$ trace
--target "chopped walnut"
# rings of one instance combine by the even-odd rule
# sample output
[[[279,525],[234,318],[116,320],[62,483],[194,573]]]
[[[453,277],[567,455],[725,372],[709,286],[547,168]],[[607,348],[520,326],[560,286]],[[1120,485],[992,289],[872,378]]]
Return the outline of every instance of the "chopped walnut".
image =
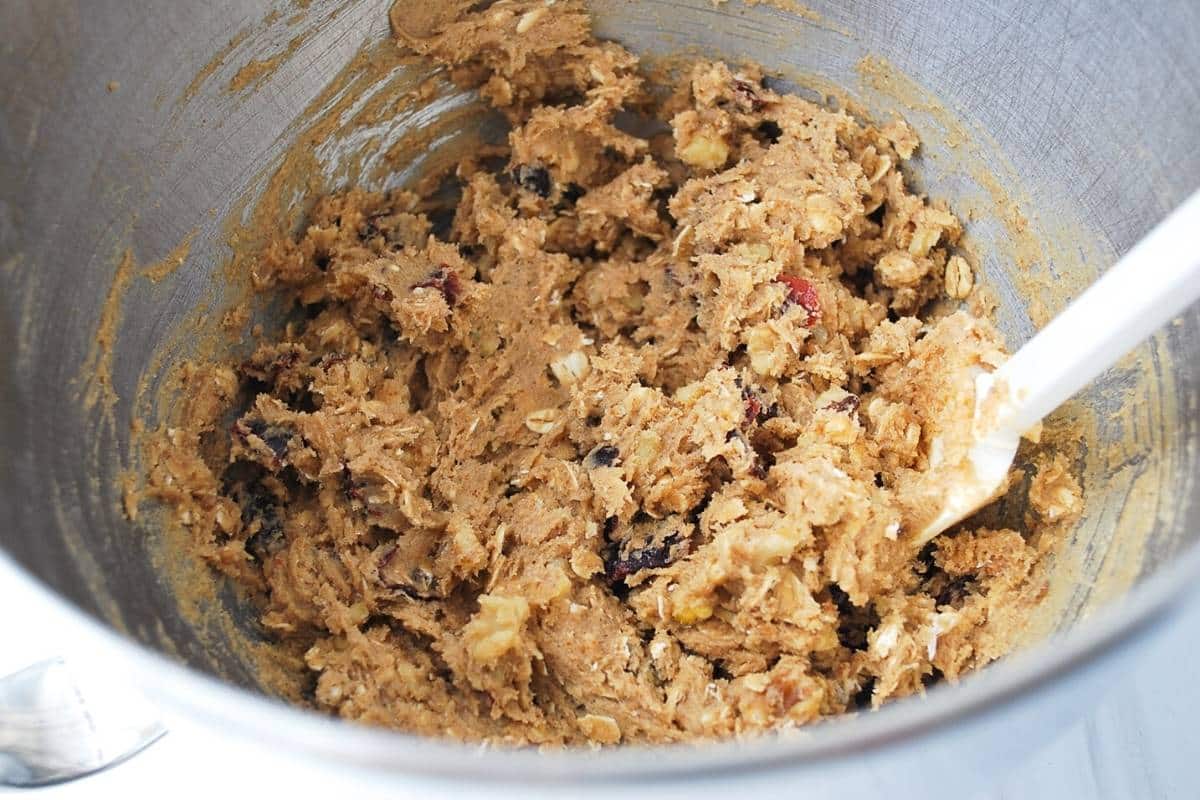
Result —
[[[948,260],[945,273],[945,289],[947,296],[953,299],[963,299],[970,295],[974,284],[974,277],[971,267],[963,257],[955,255]]]

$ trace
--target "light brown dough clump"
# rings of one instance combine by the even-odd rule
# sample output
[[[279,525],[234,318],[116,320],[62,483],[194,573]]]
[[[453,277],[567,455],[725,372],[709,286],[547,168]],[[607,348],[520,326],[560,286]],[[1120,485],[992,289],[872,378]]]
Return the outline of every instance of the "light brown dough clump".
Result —
[[[579,3],[505,0],[482,11],[392,17],[400,44],[443,63],[506,114],[513,126],[507,149],[464,159],[453,177],[462,190],[448,228],[434,193],[352,191],[319,200],[299,237],[282,236],[262,254],[254,273],[261,291],[291,297],[302,315],[242,364],[191,365],[183,372],[184,409],[155,449],[151,490],[174,507],[209,561],[262,598],[262,624],[283,642],[301,643],[316,680],[315,703],[344,717],[429,734],[504,743],[665,742],[764,731],[876,704],[981,666],[1009,650],[1046,591],[1043,563],[1054,536],[959,528],[922,549],[910,536],[928,503],[919,486],[933,452],[955,446],[971,413],[973,376],[1005,358],[992,324],[954,307],[972,284],[965,260],[945,270],[963,229],[953,213],[910,192],[899,169],[918,144],[903,121],[876,127],[765,87],[758,68],[699,62],[666,99],[649,92],[635,57],[616,44],[595,42]],[[1048,460],[1033,486],[1033,527],[1069,524],[1079,513],[1079,488],[1063,459]],[[660,121],[661,133],[641,139],[616,117],[622,110]]]

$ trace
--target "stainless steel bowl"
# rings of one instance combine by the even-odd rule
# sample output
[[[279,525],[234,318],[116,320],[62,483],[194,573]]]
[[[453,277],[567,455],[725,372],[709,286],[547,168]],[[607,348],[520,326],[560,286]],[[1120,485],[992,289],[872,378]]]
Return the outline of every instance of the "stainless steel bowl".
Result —
[[[148,509],[132,524],[121,511],[122,476],[138,469],[129,429],[134,417],[158,425],[171,408],[154,400],[169,369],[215,331],[226,300],[227,218],[245,211],[239,199],[265,191],[273,166],[304,133],[322,90],[363,46],[386,37],[386,0],[315,2],[305,10],[244,0],[204,3],[13,0],[0,10],[0,400],[0,573],[26,576],[114,633],[107,640],[161,702],[263,744],[309,755],[377,781],[479,779],[522,792],[610,793],[632,782],[650,782],[666,793],[773,787],[927,797],[986,781],[1054,734],[1091,703],[1116,671],[1174,609],[1200,574],[1200,511],[1195,484],[1200,440],[1200,314],[1195,309],[1087,391],[1070,410],[1092,430],[1077,454],[1085,479],[1089,515],[1070,541],[1050,594],[1054,613],[1029,638],[1052,638],[962,683],[870,714],[775,737],[703,747],[552,753],[484,751],[347,725],[284,706],[260,694],[251,616],[228,591],[181,607],[179,558]],[[1200,8],[1186,0],[1127,4],[966,0],[956,3],[811,2],[808,9],[690,0],[595,0],[598,31],[641,52],[688,51],[763,62],[782,82],[831,90],[857,113],[905,115],[925,140],[917,171],[924,188],[969,217],[968,229],[1012,346],[1199,184]],[[333,183],[346,179],[346,154],[373,135],[379,148],[408,136],[437,132],[404,163],[377,162],[370,179],[393,186],[411,177],[444,146],[490,134],[481,106],[444,84],[428,106],[368,129],[339,125],[315,151],[320,171]],[[141,265],[161,259],[194,232],[187,261],[159,282],[117,267],[126,248]],[[229,83],[250,60],[278,54],[257,84],[231,92]],[[388,80],[413,85],[429,75],[427,66],[398,66]]]

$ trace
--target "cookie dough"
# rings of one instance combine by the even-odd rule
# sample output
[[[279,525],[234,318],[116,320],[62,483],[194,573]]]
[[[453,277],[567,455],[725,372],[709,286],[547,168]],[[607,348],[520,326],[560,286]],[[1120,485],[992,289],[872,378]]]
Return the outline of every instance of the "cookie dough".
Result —
[[[1079,487],[1063,457],[1049,458],[1033,477],[1026,531],[957,528],[922,548],[912,537],[929,502],[920,480],[970,420],[973,376],[1006,357],[995,329],[960,303],[975,291],[970,264],[954,250],[963,226],[944,204],[912,193],[901,170],[919,143],[902,120],[876,126],[771,89],[757,66],[698,62],[671,87],[651,85],[628,50],[593,38],[581,3],[503,0],[483,9],[453,2],[419,14],[397,5],[391,20],[399,45],[443,64],[457,83],[478,89],[513,124],[507,147],[473,153],[423,191],[347,192],[319,199],[299,235],[281,234],[259,257],[252,276],[262,293],[292,303],[292,320],[241,363],[188,364],[181,373],[183,408],[152,450],[151,492],[168,503],[205,558],[259,599],[262,626],[283,645],[299,646],[316,681],[311,703],[343,717],[425,734],[509,744],[673,742],[760,732],[876,705],[981,666],[1010,650],[1044,595],[1054,531],[1080,514]]]

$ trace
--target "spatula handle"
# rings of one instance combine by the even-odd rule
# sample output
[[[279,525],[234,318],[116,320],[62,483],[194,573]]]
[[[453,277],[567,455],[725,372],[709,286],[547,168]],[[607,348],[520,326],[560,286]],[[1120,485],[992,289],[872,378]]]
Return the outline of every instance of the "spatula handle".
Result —
[[[1200,191],[1195,192],[995,372],[996,385],[1006,382],[1011,400],[997,426],[1017,436],[1026,431],[1200,297]]]

